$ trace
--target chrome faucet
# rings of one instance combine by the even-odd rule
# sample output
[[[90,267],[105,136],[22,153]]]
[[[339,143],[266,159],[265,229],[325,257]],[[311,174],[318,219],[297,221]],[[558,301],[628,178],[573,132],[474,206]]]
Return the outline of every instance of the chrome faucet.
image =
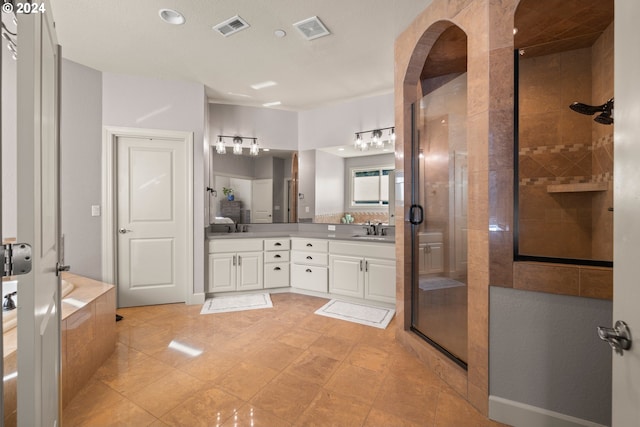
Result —
[[[375,235],[376,233],[376,226],[373,224],[371,224],[371,221],[367,221],[363,227],[366,231],[366,235]]]

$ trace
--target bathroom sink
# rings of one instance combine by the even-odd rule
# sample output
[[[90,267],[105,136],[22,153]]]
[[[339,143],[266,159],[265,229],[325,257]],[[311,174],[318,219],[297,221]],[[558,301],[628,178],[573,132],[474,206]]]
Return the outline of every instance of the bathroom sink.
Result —
[[[385,241],[390,240],[386,238],[388,237],[383,236],[363,235],[353,235],[352,237],[365,240],[374,240]]]

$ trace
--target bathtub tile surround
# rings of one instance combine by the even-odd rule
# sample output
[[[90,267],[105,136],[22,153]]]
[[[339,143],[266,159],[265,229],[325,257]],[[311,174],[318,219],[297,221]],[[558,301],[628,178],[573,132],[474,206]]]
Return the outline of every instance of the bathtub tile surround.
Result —
[[[116,342],[115,307],[115,287],[110,285],[70,273],[63,273],[63,289],[71,287],[65,285],[65,281],[73,286],[73,290],[63,296],[62,303],[61,323],[62,405],[67,405],[86,384],[99,367],[113,354]],[[16,356],[17,328],[13,328],[3,334],[4,352],[4,415],[4,426],[16,426],[16,393],[17,381],[15,376],[16,370]]]
[[[395,320],[384,330],[315,315],[314,311],[326,303],[326,299],[292,293],[272,294],[273,308],[202,316],[198,305],[177,304],[119,309],[125,320],[116,324],[118,339],[117,349],[63,411],[64,426],[113,425],[167,425],[171,426],[214,425],[246,425],[285,426],[304,425],[415,426],[436,425],[444,427],[472,426],[499,427],[498,423],[487,420],[411,353],[405,350],[395,339]],[[180,356],[172,361],[158,350],[162,347]],[[167,348],[173,342],[183,343],[182,351]],[[202,350],[198,356],[187,354],[189,348]]]

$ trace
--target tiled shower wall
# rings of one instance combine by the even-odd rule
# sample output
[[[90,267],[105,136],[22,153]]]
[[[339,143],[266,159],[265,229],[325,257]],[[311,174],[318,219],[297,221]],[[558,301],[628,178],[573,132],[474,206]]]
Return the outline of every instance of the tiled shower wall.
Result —
[[[610,99],[613,89],[613,35],[610,27],[592,47],[538,57],[521,59],[519,77],[520,103],[519,128],[519,254],[564,258],[611,260],[612,228],[612,215],[608,208],[612,206],[611,191],[548,193],[547,186],[553,184],[570,184],[592,182],[607,182],[612,190],[612,127],[595,123],[592,116],[581,115],[567,108],[574,101],[599,105]]]

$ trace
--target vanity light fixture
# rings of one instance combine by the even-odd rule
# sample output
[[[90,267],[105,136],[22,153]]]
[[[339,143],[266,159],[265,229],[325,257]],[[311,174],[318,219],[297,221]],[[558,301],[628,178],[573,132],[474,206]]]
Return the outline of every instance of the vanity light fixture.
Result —
[[[222,135],[218,135],[218,140],[216,143],[216,153],[221,154],[226,154],[226,145],[225,140],[229,138],[232,142],[232,150],[233,154],[238,155],[243,155],[243,140],[251,140],[251,143],[249,147],[249,155],[256,156],[259,154],[260,149],[257,140],[257,138],[253,137],[234,136]]]
[[[362,151],[366,151],[370,148],[375,148],[384,149],[388,145],[393,145],[395,141],[395,127],[385,127],[366,131],[356,132],[356,137],[354,145],[355,149]],[[387,140],[383,140],[383,131],[388,130],[388,134],[389,136]],[[368,141],[363,139],[363,135],[369,134],[370,133],[371,137]]]

